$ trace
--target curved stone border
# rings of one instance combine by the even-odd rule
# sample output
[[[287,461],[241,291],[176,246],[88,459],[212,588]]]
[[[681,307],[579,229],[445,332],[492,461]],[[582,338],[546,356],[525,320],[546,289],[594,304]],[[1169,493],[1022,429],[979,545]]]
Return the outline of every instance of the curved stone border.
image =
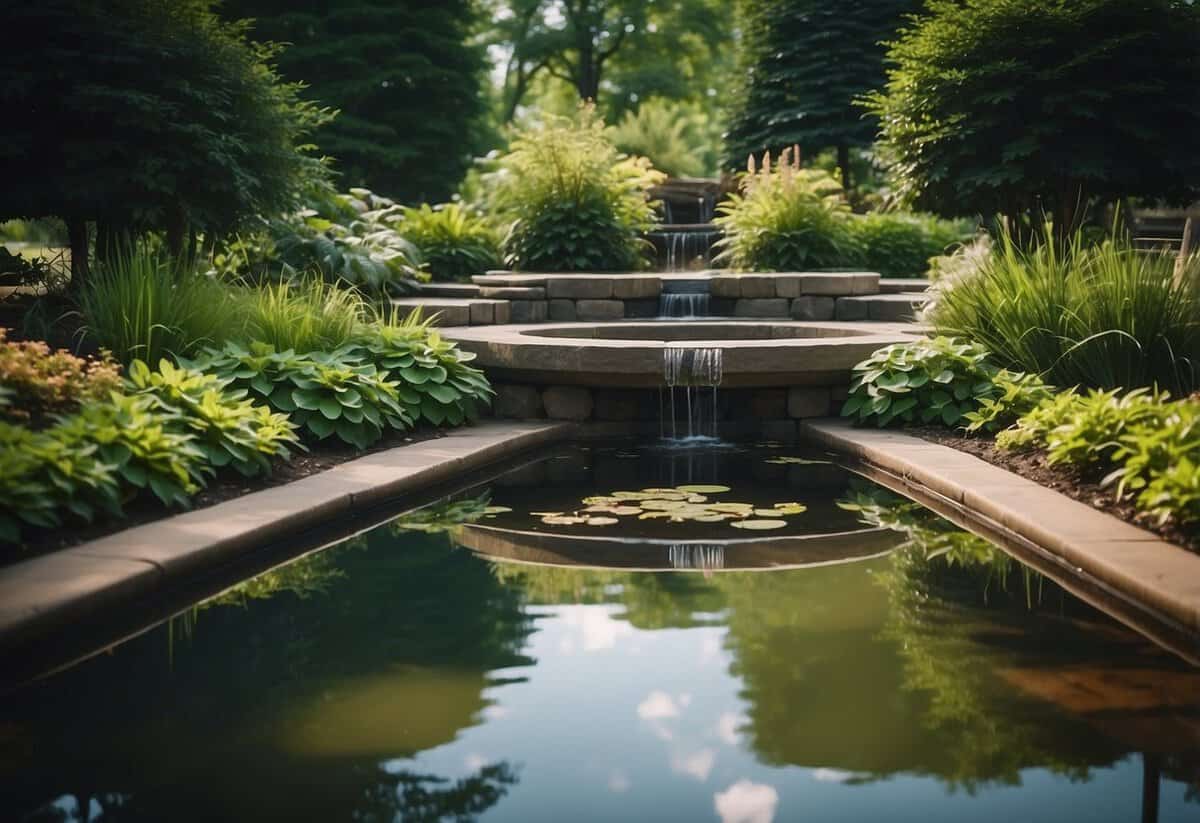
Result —
[[[70,548],[34,558],[0,569],[0,652],[71,624],[83,624],[109,611],[158,594],[228,564],[268,544],[322,525],[331,519],[374,507],[397,495],[414,492],[534,446],[563,437],[572,430],[566,423],[487,423],[448,432],[446,436],[367,455],[297,481],[129,529]]]
[[[846,421],[827,419],[800,423],[801,435],[865,462],[873,479],[921,502],[959,525],[1003,545],[1077,595],[1194,662],[1200,662],[1200,556],[1144,530],[964,452],[893,431],[854,428]]]

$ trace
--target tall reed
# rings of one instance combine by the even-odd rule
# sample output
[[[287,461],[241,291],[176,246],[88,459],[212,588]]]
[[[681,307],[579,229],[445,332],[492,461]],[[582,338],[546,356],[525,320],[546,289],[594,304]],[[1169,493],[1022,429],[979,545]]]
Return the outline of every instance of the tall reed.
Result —
[[[260,285],[242,290],[239,296],[246,319],[246,336],[250,341],[270,344],[278,351],[293,350],[299,353],[333,350],[350,341],[359,323],[367,318],[368,310],[364,300],[357,290],[339,286],[317,278],[307,280]]]

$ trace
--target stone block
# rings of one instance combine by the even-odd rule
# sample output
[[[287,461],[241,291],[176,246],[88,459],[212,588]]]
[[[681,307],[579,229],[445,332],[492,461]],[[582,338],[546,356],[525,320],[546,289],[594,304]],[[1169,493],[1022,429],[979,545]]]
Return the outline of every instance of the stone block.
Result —
[[[576,301],[576,311],[577,319],[581,321],[601,321],[622,319],[624,315],[624,302],[619,300],[581,299]]]
[[[830,387],[830,393],[831,413],[840,414],[840,410],[848,398],[849,394],[849,385],[839,385]]]
[[[775,275],[739,275],[739,296],[743,298],[776,298]]]
[[[796,422],[792,420],[764,420],[760,426],[760,435],[764,440],[780,442],[789,444],[796,442],[798,436]]]
[[[546,282],[547,297],[554,298],[589,299],[607,299],[613,296],[613,277],[577,276],[563,276],[548,278]]]
[[[544,412],[541,394],[536,388],[529,386],[509,384],[495,384],[496,395],[492,404],[494,413],[496,417],[523,419],[532,419],[544,417]]]
[[[863,298],[868,306],[868,315],[871,320],[897,322],[905,322],[914,320],[920,308],[926,301],[925,295],[889,294]]]
[[[737,298],[741,296],[740,275],[721,275],[712,277],[709,282],[710,294],[715,297]]]
[[[734,315],[737,299],[733,298],[717,297],[710,297],[709,307],[711,315],[715,317],[729,317]]]
[[[577,318],[575,300],[565,299],[549,299],[548,314],[550,321],[559,322],[574,322]]]
[[[660,278],[637,275],[623,275],[612,279],[612,297],[624,300],[642,298],[655,298],[661,293],[663,284]]]
[[[835,316],[838,321],[860,321],[868,319],[868,305],[862,298],[846,297],[842,297],[836,300],[836,307]]]
[[[532,301],[527,300],[510,301],[510,315],[512,323],[535,323],[546,322],[548,315],[548,306],[545,300]]]
[[[792,274],[783,274],[775,276],[775,296],[790,298],[795,298],[800,296],[803,292],[803,285],[804,279],[802,275]]]
[[[878,273],[868,272],[861,272],[852,274],[853,280],[853,295],[870,295],[879,293],[881,277]]]
[[[835,312],[835,297],[810,295],[798,297],[792,300],[790,306],[790,316],[794,319],[804,321],[824,321],[833,319]]]
[[[493,324],[508,324],[510,320],[511,304],[507,301],[501,301],[493,304]]]
[[[566,420],[580,422],[588,419],[592,416],[593,408],[593,399],[591,391],[587,388],[571,386],[556,386],[545,389],[542,394],[542,401],[548,417],[558,420]]]
[[[594,418],[603,421],[628,421],[638,419],[641,400],[638,392],[626,390],[598,388],[594,392]]]
[[[423,313],[425,317],[432,318],[432,324],[440,327],[459,326],[466,326],[470,324],[470,306],[464,302],[460,305],[448,305],[440,303],[432,304],[425,307]]]
[[[787,402],[787,413],[789,417],[798,419],[803,418],[828,416],[831,412],[831,394],[828,387],[793,387],[788,391]]]
[[[709,291],[709,278],[705,277],[697,278],[691,278],[669,277],[661,280],[661,293],[674,294],[702,293]]]
[[[853,273],[829,273],[825,274],[813,273],[807,273],[799,276],[801,283],[801,294],[806,295],[847,296],[858,293],[855,290],[855,277]]]
[[[528,300],[546,300],[546,290],[541,287],[497,286],[485,286],[480,288],[480,296],[489,299]]]
[[[645,299],[632,299],[624,301],[624,317],[630,319],[644,319],[657,317],[659,313],[659,299],[656,297]]]
[[[470,303],[470,325],[486,325],[494,323],[494,303],[478,301]]]
[[[779,419],[787,416],[788,396],[787,390],[781,389],[760,389],[753,392],[750,398],[750,409],[753,416],[760,419]]]
[[[789,312],[789,301],[785,298],[772,298],[752,299],[742,298],[737,301],[734,312],[736,317],[776,318],[787,317]]]

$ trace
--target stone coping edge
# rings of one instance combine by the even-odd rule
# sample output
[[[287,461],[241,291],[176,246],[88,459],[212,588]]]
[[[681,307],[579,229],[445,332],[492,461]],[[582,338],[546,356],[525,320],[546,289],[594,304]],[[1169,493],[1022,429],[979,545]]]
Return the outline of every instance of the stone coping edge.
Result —
[[[882,471],[895,482],[880,481],[932,508],[965,528],[1052,562],[1032,563],[1075,593],[1185,657],[1200,661],[1200,556],[1133,525],[964,452],[895,431],[856,428],[842,419],[801,420],[800,435]],[[1100,603],[1072,582],[1099,596]],[[1106,608],[1115,602],[1118,609]]]
[[[414,492],[531,448],[563,437],[573,431],[571,424],[555,422],[486,421],[471,427],[452,430],[437,439],[417,442],[366,455],[292,482],[138,526],[79,545],[26,560],[0,570],[0,654],[39,636],[102,616],[106,612],[155,595],[228,564],[260,548],[349,513],[367,510],[399,495]]]

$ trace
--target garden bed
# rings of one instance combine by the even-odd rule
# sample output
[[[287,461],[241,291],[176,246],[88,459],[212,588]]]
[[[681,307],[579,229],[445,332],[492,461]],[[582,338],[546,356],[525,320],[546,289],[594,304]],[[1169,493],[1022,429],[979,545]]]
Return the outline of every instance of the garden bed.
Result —
[[[1160,525],[1157,519],[1144,512],[1139,512],[1131,502],[1115,500],[1112,490],[1101,486],[1098,478],[1090,477],[1075,467],[1047,465],[1045,451],[1007,451],[996,448],[994,439],[990,437],[962,435],[932,426],[908,427],[905,431],[926,440],[963,451],[989,463],[1012,472],[1125,521],[1152,532],[1175,544],[1200,553],[1200,533],[1173,523]]]

